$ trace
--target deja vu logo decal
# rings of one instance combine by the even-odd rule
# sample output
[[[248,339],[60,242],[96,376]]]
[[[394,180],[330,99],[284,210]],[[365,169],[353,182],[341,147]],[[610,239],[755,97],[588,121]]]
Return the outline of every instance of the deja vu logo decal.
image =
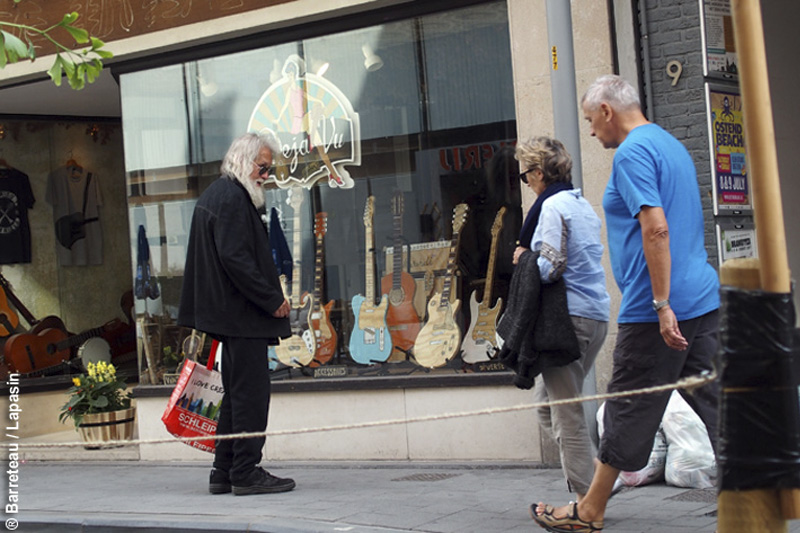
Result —
[[[305,62],[299,56],[291,55],[282,66],[282,76],[266,90],[253,110],[248,126],[248,131],[273,134],[281,145],[282,158],[275,162],[275,172],[269,176],[280,188],[300,186],[310,189],[318,180],[325,179],[330,187],[351,188],[355,185],[344,165],[360,165],[360,129],[358,117],[349,101],[335,85],[322,77],[305,71]]]

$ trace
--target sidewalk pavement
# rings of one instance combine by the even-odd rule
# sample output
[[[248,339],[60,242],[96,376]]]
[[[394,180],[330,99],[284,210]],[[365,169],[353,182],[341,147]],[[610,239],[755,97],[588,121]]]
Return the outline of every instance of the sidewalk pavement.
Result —
[[[383,533],[416,532],[458,533],[533,532],[543,531],[528,516],[528,505],[539,499],[555,505],[569,501],[560,469],[533,464],[479,463],[351,463],[347,462],[263,464],[274,475],[296,479],[297,489],[288,493],[248,496],[210,495],[207,488],[210,464],[119,461],[45,462],[27,461],[18,468],[19,513],[5,513],[4,520],[17,519],[20,532],[101,532],[105,533],[239,531],[271,533]],[[716,531],[716,491],[671,487],[662,483],[638,488],[627,488],[612,498],[606,516],[604,532],[635,533],[699,533]],[[800,521],[789,522],[791,533],[800,532]]]

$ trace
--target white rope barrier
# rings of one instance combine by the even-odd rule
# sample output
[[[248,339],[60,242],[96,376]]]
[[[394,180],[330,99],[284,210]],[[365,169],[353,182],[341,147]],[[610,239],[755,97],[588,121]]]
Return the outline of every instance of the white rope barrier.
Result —
[[[96,449],[129,446],[147,445],[177,442],[189,442],[213,440],[225,440],[264,437],[276,437],[312,433],[371,428],[402,424],[428,422],[450,419],[496,414],[593,401],[630,397],[682,389],[690,392],[716,380],[718,376],[716,372],[706,372],[702,374],[681,379],[674,383],[614,393],[598,394],[548,402],[541,402],[450,413],[446,413],[416,417],[381,420],[310,428],[299,428],[273,431],[253,432],[208,436],[172,437],[155,439],[117,440],[98,442],[72,442],[56,443],[34,442],[0,442],[0,448],[67,448],[91,446]]]

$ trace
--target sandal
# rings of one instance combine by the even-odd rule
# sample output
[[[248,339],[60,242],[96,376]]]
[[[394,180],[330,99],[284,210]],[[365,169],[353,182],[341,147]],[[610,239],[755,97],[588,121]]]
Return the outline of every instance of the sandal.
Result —
[[[544,511],[540,514],[537,513],[538,504],[532,504],[530,508],[530,514],[533,519],[539,526],[552,533],[593,533],[602,531],[603,527],[603,520],[591,522],[582,520],[578,515],[576,502],[569,502],[567,509],[567,516],[558,518],[553,515],[555,509],[549,505],[545,505]]]

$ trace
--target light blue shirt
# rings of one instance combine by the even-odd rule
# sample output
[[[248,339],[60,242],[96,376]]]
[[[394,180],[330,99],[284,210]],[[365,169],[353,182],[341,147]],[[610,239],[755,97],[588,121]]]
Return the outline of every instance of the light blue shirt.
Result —
[[[587,200],[583,198],[579,189],[560,191],[543,202],[539,219],[530,246],[531,250],[540,252],[538,263],[542,283],[553,283],[563,276],[567,292],[567,302],[570,315],[602,321],[608,321],[610,300],[606,287],[604,270],[601,263],[603,248],[600,238],[601,221]]]

